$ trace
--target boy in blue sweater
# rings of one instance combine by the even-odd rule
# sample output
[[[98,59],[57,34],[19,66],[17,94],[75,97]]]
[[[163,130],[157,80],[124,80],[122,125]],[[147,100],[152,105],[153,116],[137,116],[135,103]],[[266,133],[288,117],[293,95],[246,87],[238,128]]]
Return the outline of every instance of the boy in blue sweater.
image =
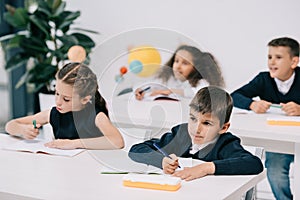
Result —
[[[234,106],[244,109],[252,110],[256,113],[265,113],[270,108],[271,104],[280,104],[282,111],[291,116],[300,116],[300,68],[297,66],[299,62],[299,44],[295,39],[284,37],[275,39],[269,42],[268,63],[269,72],[261,72],[251,81],[247,84],[236,90],[231,94],[234,102]],[[267,168],[267,176],[276,199],[284,200],[293,198],[290,188],[289,173],[290,165],[294,160],[294,156],[289,154],[285,154],[266,152],[266,160],[265,165]],[[259,97],[260,100],[254,102],[253,97]]]
[[[247,151],[241,146],[239,138],[227,131],[230,125],[229,121],[233,106],[231,97],[226,91],[214,86],[208,86],[199,90],[190,103],[190,115],[187,125],[186,123],[178,125],[172,128],[170,132],[166,133],[159,139],[152,139],[132,146],[129,152],[129,156],[132,160],[162,168],[166,174],[171,174],[187,181],[203,177],[210,174],[219,175],[236,175],[257,174],[263,171],[263,166],[261,160]],[[182,157],[190,157],[202,160],[207,162],[192,167],[188,167],[181,170],[176,170],[179,165],[177,156]],[[166,152],[170,153],[170,158],[158,152],[154,144],[160,147]]]

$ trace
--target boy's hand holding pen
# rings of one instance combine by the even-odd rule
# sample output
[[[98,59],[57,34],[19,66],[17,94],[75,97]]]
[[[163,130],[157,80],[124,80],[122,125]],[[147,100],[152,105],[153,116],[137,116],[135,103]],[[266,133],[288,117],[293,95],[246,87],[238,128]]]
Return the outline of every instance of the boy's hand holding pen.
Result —
[[[174,154],[169,155],[155,143],[153,145],[161,154],[165,156],[162,162],[163,171],[167,174],[173,174],[177,168],[182,168],[179,165],[178,159],[176,155]]]

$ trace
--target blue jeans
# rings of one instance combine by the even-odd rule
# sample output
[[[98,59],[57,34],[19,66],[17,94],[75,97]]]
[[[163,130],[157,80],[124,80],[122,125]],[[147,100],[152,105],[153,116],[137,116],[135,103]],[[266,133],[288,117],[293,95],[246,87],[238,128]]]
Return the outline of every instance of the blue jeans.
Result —
[[[293,196],[291,192],[290,185],[289,175],[290,165],[294,160],[294,155],[277,153],[266,152],[266,156],[265,165],[267,169],[267,177],[274,195],[277,200],[289,200],[293,199]]]

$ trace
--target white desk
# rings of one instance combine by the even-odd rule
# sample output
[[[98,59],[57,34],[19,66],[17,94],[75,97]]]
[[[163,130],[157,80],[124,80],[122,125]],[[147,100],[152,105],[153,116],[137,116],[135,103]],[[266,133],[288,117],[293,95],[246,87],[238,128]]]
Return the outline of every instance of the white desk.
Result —
[[[184,99],[178,102],[174,101],[163,100],[157,101],[140,101],[136,100],[131,96],[123,96],[114,98],[109,104],[110,118],[117,126],[122,126],[126,125],[140,127],[149,127],[159,129],[168,129],[173,126],[184,121],[188,121],[189,111],[189,107],[188,105],[190,101],[189,99]]]
[[[112,101],[111,120],[118,126],[127,126],[145,127],[149,129],[153,129],[154,133],[151,134],[156,136],[168,130],[175,125],[183,122],[187,122],[189,115],[189,101],[185,100],[178,102],[159,101],[155,102],[148,102],[138,101],[128,97],[126,98],[116,98]],[[267,151],[283,153],[295,154],[295,169],[300,169],[300,126],[280,126],[268,125],[266,121],[267,117],[275,114],[255,114],[250,112],[246,114],[233,114],[231,118],[231,124],[230,131],[241,138],[244,145],[258,146],[263,147]],[[295,170],[294,175],[294,184],[295,192],[294,197],[300,198],[300,174],[300,170]]]
[[[101,163],[94,157],[98,151],[86,151],[74,157],[65,157],[0,150],[1,163],[0,168],[0,199],[8,198],[15,199],[48,199],[65,200],[70,199],[74,200],[79,199],[130,199],[134,200],[149,199],[192,199],[196,197],[199,199],[239,199],[241,195],[260,181],[265,178],[265,173],[251,176],[209,176],[190,182],[183,182],[182,186],[178,191],[174,192],[163,191],[132,188],[122,186],[122,179],[123,175],[108,175],[100,174]],[[0,144],[14,141],[15,139],[0,133]]]
[[[294,199],[300,198],[300,171],[296,169],[300,169],[300,126],[287,126],[267,125],[267,117],[277,115],[275,114],[258,114],[250,113],[248,114],[233,114],[231,121],[231,126],[230,131],[242,138],[243,144],[260,146],[265,148],[265,150],[270,151],[282,153],[289,153],[295,155],[294,169]]]

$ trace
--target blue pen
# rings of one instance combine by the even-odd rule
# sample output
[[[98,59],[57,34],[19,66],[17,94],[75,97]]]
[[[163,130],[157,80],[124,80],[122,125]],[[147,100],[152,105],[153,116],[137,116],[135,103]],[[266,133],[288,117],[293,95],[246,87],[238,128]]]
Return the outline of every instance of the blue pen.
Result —
[[[170,158],[171,159],[172,159],[168,154],[155,143],[153,143],[154,147],[161,153],[166,157]],[[182,168],[180,166],[177,167]]]
[[[146,91],[150,89],[152,87],[149,86],[144,89],[140,91],[139,90],[139,94],[141,94]]]

